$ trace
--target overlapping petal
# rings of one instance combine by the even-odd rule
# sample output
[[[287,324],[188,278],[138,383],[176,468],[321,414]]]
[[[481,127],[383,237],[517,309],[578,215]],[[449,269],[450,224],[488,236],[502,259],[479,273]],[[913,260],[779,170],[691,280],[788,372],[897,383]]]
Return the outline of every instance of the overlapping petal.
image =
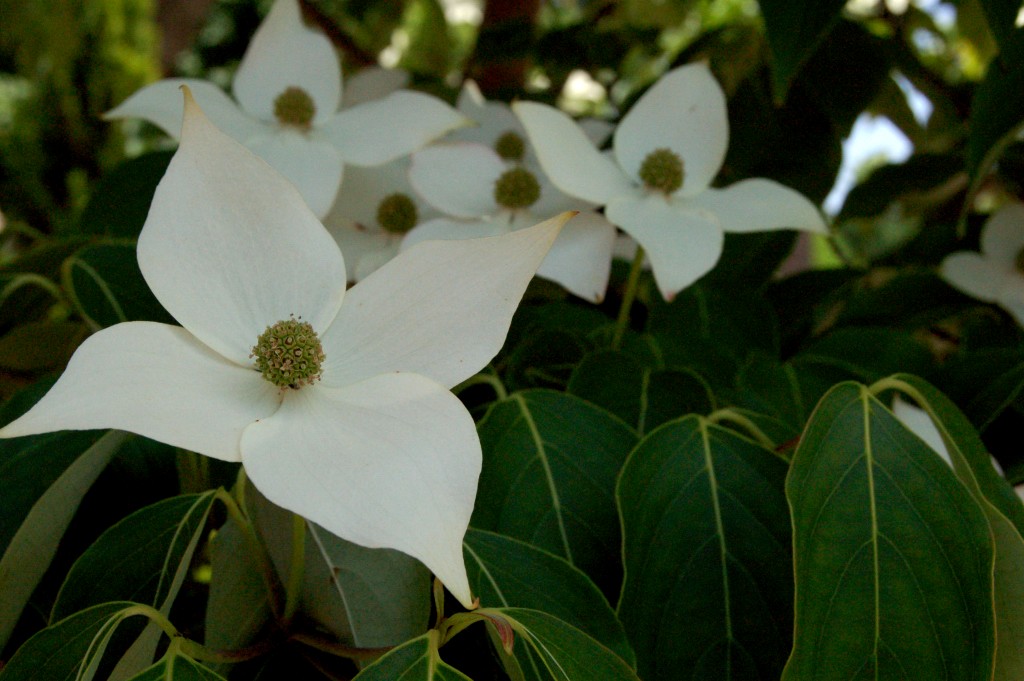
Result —
[[[360,165],[378,165],[411,153],[458,126],[467,124],[467,120],[453,108],[435,97],[413,91],[397,91],[384,98],[342,110],[337,116],[324,122],[320,129],[338,150],[345,162]]]
[[[419,243],[353,287],[346,296],[346,302],[322,339],[326,356],[323,385],[342,386],[387,372],[406,371],[422,374],[450,388],[479,371],[497,353],[504,341],[513,315],[527,285],[570,214],[564,214],[535,226],[493,238]]]
[[[377,376],[338,390],[324,387],[290,392],[277,413],[250,426],[243,434],[241,446],[246,473],[261,492],[272,501],[317,523],[336,535],[365,546],[396,548],[422,561],[466,607],[472,600],[462,556],[462,541],[472,512],[481,465],[480,446],[472,418],[459,400],[441,385],[419,375],[395,373]]]
[[[456,106],[459,111],[474,122],[474,125],[463,127],[453,132],[449,139],[477,143],[491,147],[502,134],[511,131],[525,136],[525,132],[518,120],[506,103],[486,101],[475,81],[467,80],[460,91]]]
[[[691,210],[669,202],[659,195],[652,195],[639,199],[618,199],[608,204],[606,214],[610,221],[629,233],[644,249],[651,263],[656,283],[663,297],[670,302],[678,292],[696,281],[714,267],[720,257],[724,241],[723,231],[714,216],[699,210]]]
[[[708,189],[690,200],[690,204],[714,214],[724,231],[740,233],[756,232],[783,229],[797,229],[821,233],[827,233],[827,226],[818,208],[799,192],[771,180],[760,178],[742,180],[723,189]]]
[[[611,268],[612,250],[616,233],[615,227],[597,212],[583,211],[567,223],[537,271],[538,276],[556,282],[578,297],[594,302],[602,302],[606,291]]]
[[[284,129],[252,141],[247,146],[295,185],[308,206],[319,219],[325,216],[333,204],[343,178],[343,163],[336,149],[329,143],[293,130]]]
[[[436,240],[459,240],[491,237],[509,233],[512,228],[508,214],[497,218],[489,219],[463,220],[443,218],[436,218],[422,223],[408,233],[402,241],[401,249],[406,250],[421,242]]]
[[[342,96],[342,106],[349,108],[363,103],[380,99],[398,90],[407,87],[409,80],[409,73],[403,70],[387,68],[376,66],[366,66],[350,76],[346,76]]]
[[[667,148],[679,155],[683,162],[684,182],[677,195],[687,197],[697,195],[708,187],[721,168],[728,145],[728,123],[724,93],[706,65],[697,63],[683,66],[666,73],[637,101],[620,123],[613,138],[615,154],[621,168],[637,182],[640,165],[648,154],[658,148]]]
[[[320,332],[330,324],[341,303],[345,285],[344,263],[336,244],[311,212],[293,185],[238,143],[214,127],[188,95],[181,144],[155,194],[149,215],[138,242],[139,265],[149,286],[166,309],[196,337],[232,361],[248,366],[250,349],[266,326],[294,315],[302,317]]]
[[[298,0],[275,0],[270,12],[256,31],[236,72],[233,83],[233,92],[241,107],[251,115],[268,122],[274,122],[274,100],[289,87],[298,87],[311,97],[315,106],[314,125],[319,124],[333,116],[339,107],[341,94],[341,73],[338,58],[330,41],[323,33],[303,25]]]
[[[164,79],[141,89],[103,116],[107,119],[141,118],[158,126],[177,140],[181,133],[183,111],[181,89],[183,85],[189,87],[195,99],[218,128],[243,143],[256,136],[266,134],[269,130],[266,124],[249,116],[218,87],[209,82],[195,79]]]
[[[0,437],[14,437],[66,429],[77,430],[108,428],[122,429],[222,460],[240,461],[239,443],[242,432],[252,421],[270,416],[278,409],[280,400],[277,388],[264,380],[258,372],[233,364],[208,348],[180,327],[150,322],[128,322],[102,330],[87,339],[75,353],[61,378],[30,411],[1,430]]]
[[[449,215],[465,218],[477,218],[495,214],[498,209],[494,196],[494,184],[507,169],[507,165],[493,150],[480,144],[468,143],[453,143],[432,146],[416,152],[409,170],[410,183],[419,195],[436,208]]]
[[[615,163],[612,159],[600,153],[579,126],[566,114],[549,106],[533,102],[518,102],[512,107],[527,132],[531,143],[545,172],[553,183],[564,192],[602,206],[614,197],[638,194],[629,178]]]
[[[345,178],[334,204],[324,221],[329,228],[332,223],[349,220],[368,228],[379,228],[378,211],[381,202],[389,196],[398,193],[406,195],[416,205],[419,221],[426,220],[438,213],[417,195],[408,179],[409,158],[405,157],[377,166],[348,166],[345,170]],[[343,247],[342,251],[348,261],[349,254]]]

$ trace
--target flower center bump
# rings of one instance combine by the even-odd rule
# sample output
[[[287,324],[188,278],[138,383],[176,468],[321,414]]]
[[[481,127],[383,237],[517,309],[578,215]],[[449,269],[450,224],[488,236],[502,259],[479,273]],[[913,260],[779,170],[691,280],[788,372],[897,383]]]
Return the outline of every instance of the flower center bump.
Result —
[[[377,215],[378,224],[386,231],[393,234],[404,234],[411,230],[417,223],[418,213],[416,205],[408,195],[401,193],[394,193],[384,198],[378,206]]]
[[[525,153],[525,143],[522,137],[516,133],[510,130],[505,132],[495,141],[494,148],[497,154],[503,159],[507,161],[521,161]]]
[[[250,357],[254,357],[256,366],[265,379],[282,389],[288,388],[297,389],[319,380],[322,363],[325,357],[320,340],[310,324],[293,317],[267,327],[251,350]]]
[[[496,181],[494,187],[494,199],[498,205],[511,210],[526,208],[534,204],[540,197],[540,186],[535,176],[529,171],[523,168],[513,168],[504,172]]]
[[[679,155],[667,148],[659,148],[649,153],[642,162],[639,171],[639,177],[647,188],[659,191],[667,195],[675,192],[682,186],[684,177],[683,163]]]
[[[279,123],[304,130],[308,130],[316,112],[315,104],[309,94],[301,88],[291,86],[284,90],[274,101],[274,114]]]

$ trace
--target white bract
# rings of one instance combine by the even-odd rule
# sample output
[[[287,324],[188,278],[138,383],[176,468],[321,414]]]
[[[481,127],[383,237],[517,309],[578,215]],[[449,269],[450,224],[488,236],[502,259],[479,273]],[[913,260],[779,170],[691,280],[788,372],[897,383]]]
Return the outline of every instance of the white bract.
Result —
[[[217,126],[261,156],[298,187],[311,209],[321,218],[329,211],[342,180],[344,164],[375,166],[407,154],[468,121],[439,99],[421,93],[391,89],[402,77],[374,72],[374,76],[357,82],[359,91],[352,96],[363,101],[354,107],[338,110],[342,103],[342,76],[337,56],[329,39],[321,32],[303,24],[298,0],[277,0],[254,35],[234,76],[233,91],[237,104],[213,83],[191,79],[166,79],[143,88],[107,114],[107,118],[143,118],[176,137],[181,128],[180,85],[188,85],[201,106]],[[366,101],[365,97],[390,92],[380,100]]]
[[[424,222],[413,229],[402,242],[402,250],[426,240],[454,240],[510,233],[567,210],[587,209],[589,205],[567,196],[549,183],[540,169],[527,161],[507,160],[487,146],[471,143],[435,144],[415,153],[409,173],[411,185],[429,204],[456,219],[438,218]],[[558,283],[577,296],[595,302],[603,299],[608,282],[615,228],[597,212],[584,210],[564,228],[537,272],[539,276]]]
[[[395,548],[420,559],[468,607],[472,600],[463,560],[462,541],[473,507],[482,455],[473,419],[449,389],[481,369],[500,348],[524,290],[567,216],[498,239],[426,244],[406,252],[347,292],[343,256],[291,183],[213,125],[187,94],[180,146],[156,192],[137,246],[140,268],[154,295],[182,326],[130,321],[96,332],[77,350],[61,378],[34,408],[0,431],[3,438],[67,429],[118,428],[226,461],[241,461],[250,479],[269,499],[344,538],[366,546]]]
[[[581,128],[566,114],[549,106],[531,102],[518,102],[512,107],[524,125],[543,168],[553,183],[566,193],[603,206],[608,219],[629,234],[645,249],[662,295],[668,300],[712,269],[721,255],[725,232],[748,232],[792,228],[825,233],[827,228],[819,210],[801,194],[772,180],[760,178],[743,180],[721,190],[709,186],[722,166],[728,143],[728,125],[725,95],[705,64],[692,64],[669,71],[637,101],[615,130],[612,156],[598,151]]]
[[[330,211],[323,221],[345,255],[350,281],[360,281],[397,255],[403,238],[417,224],[437,217],[441,214],[418,195],[413,189],[408,179],[409,157],[404,157],[382,165],[371,167],[351,167],[346,172],[346,178]]]
[[[954,253],[946,257],[941,264],[941,276],[954,287],[982,301],[999,305],[1012,315],[1018,324],[1024,325],[1024,204],[1014,203],[1002,208],[991,217],[983,227],[980,239],[981,253],[963,251]]]

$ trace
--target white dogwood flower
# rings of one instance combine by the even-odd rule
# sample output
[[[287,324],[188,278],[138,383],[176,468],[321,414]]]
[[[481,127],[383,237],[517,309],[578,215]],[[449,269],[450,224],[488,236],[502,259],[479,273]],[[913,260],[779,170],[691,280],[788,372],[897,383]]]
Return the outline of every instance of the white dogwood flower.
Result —
[[[472,600],[463,560],[462,541],[474,504],[482,453],[472,417],[449,389],[481,369],[501,347],[518,301],[567,216],[496,239],[427,244],[406,252],[347,292],[343,255],[290,182],[212,124],[187,92],[180,146],[156,192],[137,246],[140,268],[154,295],[182,327],[150,322],[125,322],[97,332],[76,351],[63,375],[37,405],[0,431],[4,438],[68,429],[118,428],[226,461],[241,461],[250,479],[270,500],[351,541],[367,546],[396,548],[419,559],[468,607]]]
[[[554,184],[568,194],[604,206],[607,218],[634,238],[645,249],[662,295],[669,300],[713,268],[721,255],[725,232],[749,232],[791,228],[825,233],[826,226],[819,210],[801,194],[770,179],[746,179],[719,190],[710,186],[722,165],[729,140],[725,95],[705,64],[692,64],[669,71],[637,101],[617,127],[613,139],[613,156],[598,151],[584,132],[569,116],[550,106],[532,102],[518,102],[512,106],[524,126],[545,172]]]
[[[980,239],[981,253],[964,251],[953,253],[944,259],[940,267],[941,276],[954,287],[982,301],[999,305],[1012,315],[1018,324],[1024,325],[1024,204],[1012,203],[1002,208],[989,218],[983,227]]]
[[[367,94],[387,92],[402,74],[378,73],[352,96],[364,100],[356,106],[342,109],[342,76],[337,56],[329,39],[321,32],[304,25],[297,0],[277,0],[254,35],[235,74],[232,87],[236,102],[211,82],[192,79],[164,79],[141,89],[107,114],[107,118],[143,118],[176,137],[181,128],[180,85],[188,85],[200,105],[217,126],[258,154],[297,186],[313,212],[321,218],[329,211],[342,180],[344,164],[374,166],[405,155],[468,121],[436,97],[405,90],[392,91],[381,99],[366,101]]]
[[[590,205],[566,195],[551,184],[538,167],[523,159],[522,153],[515,159],[504,158],[499,152],[481,144],[467,143],[435,144],[415,153],[409,172],[409,179],[416,192],[437,209],[453,218],[437,218],[423,222],[409,232],[401,244],[403,249],[426,240],[454,240],[510,233],[567,210],[583,211],[564,228],[537,272],[538,276],[558,283],[575,295],[593,302],[602,301],[607,287],[615,229],[604,217],[591,210],[586,210]]]

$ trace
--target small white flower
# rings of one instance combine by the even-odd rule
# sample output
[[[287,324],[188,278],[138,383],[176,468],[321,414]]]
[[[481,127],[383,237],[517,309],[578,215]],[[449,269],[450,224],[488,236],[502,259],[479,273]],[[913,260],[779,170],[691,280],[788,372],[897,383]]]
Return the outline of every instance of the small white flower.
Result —
[[[272,501],[357,544],[399,549],[423,561],[467,607],[472,600],[462,555],[462,540],[472,511],[481,463],[480,445],[472,417],[449,389],[482,368],[500,348],[522,293],[567,216],[496,239],[427,244],[407,252],[347,292],[344,261],[336,245],[291,184],[210,122],[187,93],[181,144],[157,190],[138,244],[139,266],[153,293],[182,327],[149,322],[124,322],[94,334],[77,350],[61,378],[35,407],[0,431],[3,438],[67,429],[119,428],[223,460],[241,461],[254,484]]]
[[[454,240],[510,233],[563,211],[585,209],[589,206],[564,194],[551,184],[537,166],[524,159],[525,147],[520,145],[517,159],[506,159],[487,146],[471,143],[435,144],[414,154],[409,176],[412,187],[431,205],[455,219],[438,218],[424,222],[409,232],[402,243],[402,249],[426,240]],[[594,302],[602,301],[607,287],[615,227],[594,211],[584,210],[565,227],[536,273],[540,276],[560,284],[573,294]]]
[[[387,96],[338,111],[342,103],[342,73],[331,41],[321,32],[304,26],[297,0],[277,0],[254,35],[233,79],[233,92],[238,104],[212,83],[191,79],[166,79],[143,88],[107,114],[107,118],[143,117],[176,138],[181,127],[180,85],[186,85],[216,125],[259,155],[295,184],[318,218],[328,213],[342,180],[344,164],[372,166],[406,155],[452,129],[465,124],[467,120],[442,101],[425,94],[403,90],[390,91],[402,74],[377,74],[367,82],[360,81],[357,99],[388,92]]]
[[[1012,315],[1019,324],[1024,325],[1024,204],[1014,203],[1002,208],[989,219],[983,227],[980,239],[981,253],[962,251],[951,254],[944,259],[940,267],[941,276],[954,287],[982,301],[999,305]]]
[[[549,106],[531,102],[518,102],[512,107],[524,125],[543,168],[553,183],[566,193],[603,206],[608,219],[628,233],[647,251],[661,295],[669,300],[713,268],[721,255],[725,232],[750,232],[789,228],[826,232],[826,226],[819,210],[800,193],[768,179],[747,179],[720,190],[709,187],[723,163],[728,142],[728,124],[724,94],[705,64],[692,64],[669,71],[637,101],[615,130],[612,156],[597,151],[582,129],[565,114]]]
[[[324,224],[335,239],[344,254],[351,281],[360,281],[397,255],[403,238],[416,225],[437,217],[441,214],[414,191],[408,179],[409,157],[403,157],[382,165],[371,167],[352,167],[346,170],[345,180],[329,213],[324,219]]]

